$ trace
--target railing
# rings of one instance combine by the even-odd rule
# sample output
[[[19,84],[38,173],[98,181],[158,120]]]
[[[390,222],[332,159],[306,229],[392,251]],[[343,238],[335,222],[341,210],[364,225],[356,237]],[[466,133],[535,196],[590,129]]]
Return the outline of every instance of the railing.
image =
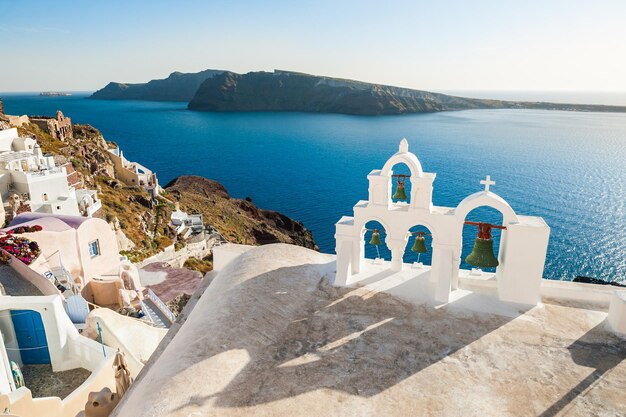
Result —
[[[153,322],[151,317],[148,317],[149,321],[143,320],[142,318],[138,318],[130,316],[124,315],[124,317],[149,325],[153,327],[159,327]],[[99,309],[106,308],[85,300],[88,305],[92,307],[92,309]],[[145,305],[142,300],[139,305],[142,307],[142,311],[144,311],[143,309]],[[143,317],[147,317],[148,315],[147,314]]]
[[[45,169],[44,170],[32,172],[25,172],[25,174],[29,177],[41,177],[54,174],[62,173],[63,171],[61,167],[57,167],[53,168]]]
[[[54,255],[58,254],[59,260],[58,267],[50,267],[50,270],[43,274],[46,279],[50,280],[50,274],[58,282],[62,284],[66,283],[70,286],[69,290],[75,295],[80,294],[81,290],[67,269],[64,267],[60,250],[58,250],[46,257],[46,261],[50,266],[50,260]]]
[[[169,323],[173,323],[176,321],[176,317],[162,300],[150,289],[147,290],[147,296],[155,305],[167,318],[171,322]]]
[[[75,295],[80,294],[81,289],[80,288],[76,283],[74,279],[61,262],[60,269],[62,271],[62,275],[66,282],[70,284],[71,290]]]

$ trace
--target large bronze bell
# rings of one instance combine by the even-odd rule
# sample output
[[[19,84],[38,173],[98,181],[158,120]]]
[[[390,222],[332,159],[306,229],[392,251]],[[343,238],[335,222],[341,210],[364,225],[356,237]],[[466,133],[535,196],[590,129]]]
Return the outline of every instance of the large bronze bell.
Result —
[[[406,195],[404,183],[398,182],[396,191],[393,196],[393,199],[398,200],[407,200],[407,195]]]
[[[473,266],[484,268],[497,267],[499,264],[498,260],[495,256],[493,250],[493,239],[486,239],[476,238],[472,252],[465,258],[465,262]]]
[[[382,242],[381,241],[380,234],[378,230],[374,230],[372,234],[371,240],[370,240],[369,244],[379,246],[377,245],[381,245]]]
[[[415,239],[414,243],[411,249],[412,252],[421,253],[426,253],[427,251],[426,242],[425,244],[425,239],[423,236],[417,235]]]

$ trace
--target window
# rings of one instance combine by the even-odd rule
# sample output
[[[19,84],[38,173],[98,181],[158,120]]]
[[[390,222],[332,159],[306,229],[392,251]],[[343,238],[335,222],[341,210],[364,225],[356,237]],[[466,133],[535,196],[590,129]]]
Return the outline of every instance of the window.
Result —
[[[92,258],[100,255],[100,250],[98,238],[88,244],[89,249],[89,253]]]

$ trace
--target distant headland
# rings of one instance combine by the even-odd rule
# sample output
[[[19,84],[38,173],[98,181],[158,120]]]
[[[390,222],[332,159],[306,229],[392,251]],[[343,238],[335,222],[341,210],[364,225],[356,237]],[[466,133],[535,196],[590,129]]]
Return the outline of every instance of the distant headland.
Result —
[[[129,84],[127,83],[111,82],[101,89],[95,92],[90,98],[96,99],[117,100],[137,100],[160,101],[176,101],[189,102],[194,96],[200,85],[208,78],[225,71],[219,70],[212,70],[210,69],[196,73],[187,73],[175,72],[169,75],[167,79],[152,80],[146,83]]]
[[[194,110],[221,112],[295,112],[334,113],[356,115],[391,115],[477,109],[537,109],[571,111],[616,112],[626,112],[626,106],[552,103],[546,102],[514,101],[467,98],[426,91],[279,70],[272,72],[254,72],[239,74],[229,71],[209,69],[198,73],[172,73],[168,78],[141,84],[110,83],[89,97],[95,99],[170,101],[189,101],[188,108]]]

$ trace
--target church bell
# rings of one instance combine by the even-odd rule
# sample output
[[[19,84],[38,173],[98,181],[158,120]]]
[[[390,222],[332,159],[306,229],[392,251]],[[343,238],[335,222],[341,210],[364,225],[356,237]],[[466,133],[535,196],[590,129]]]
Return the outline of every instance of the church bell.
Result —
[[[396,191],[393,196],[393,199],[398,200],[407,200],[407,196],[405,191],[405,187],[403,182],[398,182]]]
[[[503,230],[507,227],[480,222],[465,221],[465,224],[476,226],[478,227],[478,236],[475,240],[472,252],[465,258],[465,262],[473,266],[481,268],[487,268],[496,267],[500,264],[493,251],[493,242],[491,234],[492,227]]]
[[[426,253],[427,249],[424,236],[417,235],[415,239],[414,243],[411,249],[412,252],[421,253]]]
[[[404,181],[406,181],[406,176],[404,175],[398,175],[398,188],[397,186],[396,191],[393,195],[393,199],[396,200],[407,200],[406,192],[404,188]]]
[[[486,239],[476,238],[472,252],[465,258],[465,262],[473,266],[484,268],[497,267],[499,264],[498,260],[495,256],[493,250],[493,239]]]
[[[380,234],[378,230],[374,230],[372,234],[371,240],[370,240],[369,244],[379,246],[377,245],[381,245],[381,241]]]

